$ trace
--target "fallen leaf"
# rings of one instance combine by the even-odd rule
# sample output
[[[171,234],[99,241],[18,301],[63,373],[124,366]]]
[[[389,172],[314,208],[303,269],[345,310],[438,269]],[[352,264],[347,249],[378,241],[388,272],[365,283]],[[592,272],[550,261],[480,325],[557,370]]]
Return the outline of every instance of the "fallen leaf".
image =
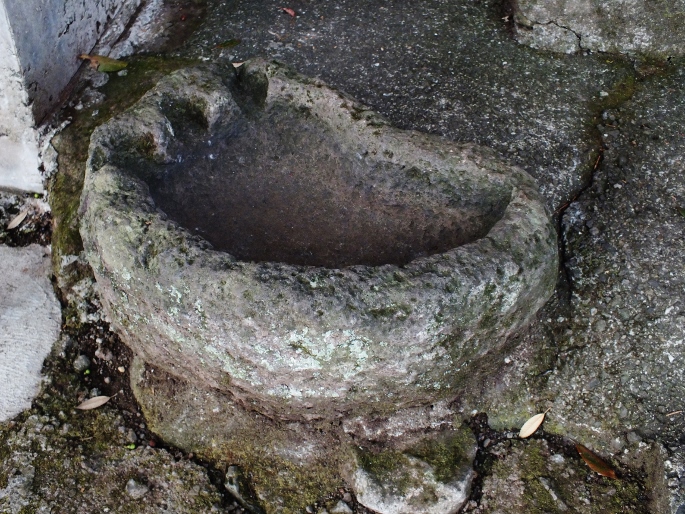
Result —
[[[284,7],[280,7],[280,9],[288,14],[292,17],[296,17],[296,13],[293,9]]]
[[[7,230],[11,230],[17,227],[23,222],[26,217],[28,213],[28,210],[22,210],[18,215],[13,218],[7,226]]]
[[[236,68],[237,68],[243,65],[245,63],[243,62],[233,62],[232,65]]]
[[[113,397],[107,396],[96,396],[85,401],[78,405],[75,409],[84,410],[89,410],[97,408],[103,405],[109,401]]]
[[[104,56],[96,55],[81,54],[79,57],[84,60],[90,60],[90,66],[100,72],[114,72],[122,70],[127,66],[126,62]]]
[[[540,426],[544,420],[546,414],[551,409],[549,409],[543,413],[538,414],[532,417],[526,421],[520,430],[519,437],[522,438],[527,438],[534,434]]]
[[[614,470],[606,462],[593,452],[581,444],[576,444],[576,448],[582,458],[586,463],[590,469],[601,475],[614,479],[618,478],[617,477]]]
[[[241,39],[231,39],[224,41],[216,45],[215,48],[224,49],[231,48],[241,43]]]

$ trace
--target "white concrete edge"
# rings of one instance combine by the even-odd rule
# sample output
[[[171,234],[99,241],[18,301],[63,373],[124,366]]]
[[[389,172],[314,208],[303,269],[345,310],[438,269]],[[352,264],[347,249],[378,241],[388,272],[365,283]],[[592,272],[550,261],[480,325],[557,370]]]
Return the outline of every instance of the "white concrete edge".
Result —
[[[28,95],[24,87],[16,48],[4,2],[0,0],[0,189],[5,189],[10,191],[44,193],[42,177],[39,169],[38,140],[29,103]]]

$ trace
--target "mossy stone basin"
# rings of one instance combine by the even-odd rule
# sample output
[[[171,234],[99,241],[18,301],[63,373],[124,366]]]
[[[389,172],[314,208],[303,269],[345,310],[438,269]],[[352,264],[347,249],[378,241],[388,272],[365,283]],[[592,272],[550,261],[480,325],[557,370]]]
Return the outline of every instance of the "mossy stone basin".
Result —
[[[122,339],[146,362],[199,385],[228,393],[239,403],[269,415],[288,419],[335,418],[348,412],[390,412],[400,408],[427,404],[457,394],[462,380],[475,360],[493,358],[510,334],[526,323],[553,292],[558,266],[556,234],[531,176],[502,161],[489,149],[397,128],[344,94],[275,62],[253,59],[237,71],[216,65],[180,70],[168,76],[129,110],[98,128],[92,136],[81,208],[81,231],[86,253],[95,273],[105,312]]]

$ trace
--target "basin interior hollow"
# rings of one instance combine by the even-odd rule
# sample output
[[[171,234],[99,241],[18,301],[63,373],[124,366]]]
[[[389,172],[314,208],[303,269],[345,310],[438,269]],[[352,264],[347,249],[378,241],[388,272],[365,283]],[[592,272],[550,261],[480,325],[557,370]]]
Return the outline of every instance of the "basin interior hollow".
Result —
[[[426,171],[379,157],[348,150],[328,124],[302,110],[280,104],[265,108],[245,108],[242,115],[209,132],[202,123],[173,115],[185,110],[171,101],[166,107],[176,137],[169,147],[174,163],[162,165],[147,177],[150,193],[157,206],[171,219],[192,233],[204,237],[216,250],[228,252],[240,260],[260,262],[268,261],[333,268],[361,265],[405,264],[416,258],[446,251],[484,236],[503,214],[509,199],[507,193],[491,191],[475,200],[465,199],[448,184],[431,184]]]

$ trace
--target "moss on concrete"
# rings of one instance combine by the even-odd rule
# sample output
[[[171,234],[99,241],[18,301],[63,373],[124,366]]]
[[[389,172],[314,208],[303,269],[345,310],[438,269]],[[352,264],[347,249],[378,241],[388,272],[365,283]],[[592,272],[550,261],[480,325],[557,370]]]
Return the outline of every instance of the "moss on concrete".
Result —
[[[360,449],[357,454],[359,464],[364,471],[370,475],[375,482],[389,489],[388,493],[391,494],[401,496],[405,495],[410,488],[416,485],[416,479],[409,471],[411,467],[407,456],[400,452],[392,450],[380,451],[376,452]]]
[[[53,139],[52,143],[59,155],[58,160],[59,171],[52,178],[48,185],[49,201],[53,215],[52,252],[53,266],[59,282],[61,278],[65,279],[64,287],[68,287],[88,274],[88,270],[83,270],[72,277],[67,277],[61,271],[61,264],[63,257],[78,254],[84,249],[78,229],[78,210],[85,172],[85,166],[90,136],[95,128],[132,105],[163,76],[176,69],[197,62],[186,59],[147,56],[130,58],[125,77],[110,73],[108,82],[98,90],[106,96],[102,103],[80,110],[70,110],[64,113],[72,118],[71,123]]]
[[[484,480],[481,504],[485,506],[484,512],[543,514],[567,512],[592,513],[649,513],[643,478],[639,473],[626,469],[616,480],[601,476],[590,470],[582,459],[569,448],[552,447],[544,439],[543,440],[511,441],[500,443],[492,450],[498,457],[493,466],[490,475]]]
[[[441,482],[448,483],[454,480],[457,476],[462,475],[465,467],[470,467],[473,460],[476,441],[471,430],[463,426],[455,430],[447,432],[435,438],[426,438],[406,452],[424,461],[432,467],[436,479]]]

